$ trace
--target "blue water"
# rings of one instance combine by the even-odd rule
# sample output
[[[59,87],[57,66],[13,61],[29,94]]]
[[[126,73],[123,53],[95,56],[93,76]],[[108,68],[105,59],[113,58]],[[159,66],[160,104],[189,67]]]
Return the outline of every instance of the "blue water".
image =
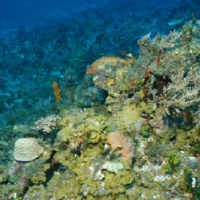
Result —
[[[1,0],[0,3],[0,26],[1,30],[4,29],[12,29],[17,28],[20,26],[32,26],[37,25],[37,24],[46,22],[52,18],[55,19],[61,17],[65,17],[75,12],[80,12],[83,10],[92,8],[98,6],[103,5],[107,3],[107,1],[95,1],[95,2],[90,0],[84,1],[84,2],[80,0],[76,1],[72,1],[58,0],[59,1],[51,0],[45,0],[39,1],[41,0],[32,1],[32,2],[24,0],[20,0],[16,2],[11,0]]]
[[[200,0],[73,0],[4,0],[0,0],[0,154],[0,166],[14,160],[12,152],[14,143],[18,138],[31,136],[35,134],[31,128],[38,119],[53,114],[59,114],[65,109],[74,107],[85,108],[89,108],[95,105],[104,105],[107,93],[95,87],[92,80],[92,76],[87,76],[86,71],[89,65],[97,59],[107,55],[124,57],[127,52],[131,53],[134,57],[138,57],[140,54],[137,41],[145,35],[149,34],[149,41],[158,34],[163,35],[167,35],[174,30],[180,30],[183,25],[188,21],[195,18],[200,20]],[[53,83],[57,83],[60,90],[61,100],[54,93],[52,86]],[[42,138],[46,142],[47,138]],[[6,183],[10,182],[6,179]]]

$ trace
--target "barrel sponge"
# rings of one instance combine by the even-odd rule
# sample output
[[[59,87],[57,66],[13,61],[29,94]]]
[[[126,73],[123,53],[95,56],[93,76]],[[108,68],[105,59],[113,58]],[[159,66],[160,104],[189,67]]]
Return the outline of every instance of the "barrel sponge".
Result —
[[[42,153],[44,149],[38,142],[36,138],[32,137],[28,138],[22,138],[18,139],[15,143],[14,149],[14,153],[13,153],[15,160],[20,161],[25,161],[25,162],[33,160],[38,157]]]

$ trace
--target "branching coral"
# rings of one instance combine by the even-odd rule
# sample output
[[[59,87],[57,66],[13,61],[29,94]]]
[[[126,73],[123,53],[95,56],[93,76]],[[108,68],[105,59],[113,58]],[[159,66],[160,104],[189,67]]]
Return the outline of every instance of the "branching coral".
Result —
[[[60,119],[60,117],[54,114],[52,115],[50,115],[45,118],[41,118],[35,122],[35,127],[33,129],[45,132],[45,133],[49,133],[51,132],[58,127],[58,123]]]
[[[153,96],[153,100],[149,100],[149,103],[153,106],[157,106],[156,112],[156,116],[160,116],[169,115],[173,112],[179,113],[185,109],[186,108],[196,104],[200,102],[200,96],[199,98],[200,89],[199,85],[195,84],[198,83],[200,78],[200,74],[196,72],[196,75],[189,74],[184,77],[184,72],[178,71],[178,73],[179,74],[170,76],[171,83],[170,83],[165,87],[164,85],[162,93],[161,92],[160,96],[156,95],[158,90],[154,89],[149,89],[149,94]]]
[[[138,41],[138,45],[140,46],[140,50],[142,54],[147,54],[149,52],[153,51],[155,53],[162,52],[167,49],[172,48],[175,46],[176,41],[180,38],[181,34],[181,33],[176,31],[172,31],[168,36],[162,36],[158,34],[158,35],[151,40],[150,35],[152,34],[150,33],[144,36],[139,40]]]

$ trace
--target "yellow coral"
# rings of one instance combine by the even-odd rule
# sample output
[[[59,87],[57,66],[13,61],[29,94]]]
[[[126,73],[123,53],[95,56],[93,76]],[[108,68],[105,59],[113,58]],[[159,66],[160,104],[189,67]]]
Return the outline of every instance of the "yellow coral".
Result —
[[[61,89],[59,87],[57,82],[53,82],[52,86],[53,88],[54,95],[56,102],[60,102],[61,101],[61,97],[60,92],[61,94]]]

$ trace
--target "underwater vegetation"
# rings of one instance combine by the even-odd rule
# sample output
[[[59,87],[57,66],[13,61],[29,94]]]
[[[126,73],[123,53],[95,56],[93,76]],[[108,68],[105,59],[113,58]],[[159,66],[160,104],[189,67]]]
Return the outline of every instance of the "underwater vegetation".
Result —
[[[63,92],[62,83],[55,82],[48,87],[53,87],[51,91],[55,98],[53,103],[54,113],[38,118],[31,124],[16,124],[13,128],[14,133],[20,134],[20,139],[15,141],[13,155],[15,160],[10,160],[7,165],[1,165],[0,186],[1,199],[22,199],[26,200],[33,199],[120,199],[199,199],[200,193],[199,173],[200,167],[199,145],[200,127],[199,103],[200,99],[200,73],[199,64],[200,46],[198,42],[200,38],[200,25],[199,20],[194,19],[189,21],[179,30],[171,32],[165,36],[157,35],[150,41],[146,35],[137,41],[140,47],[140,56],[134,58],[134,62],[124,62],[122,58],[115,57],[116,62],[110,62],[114,57],[105,56],[96,62],[94,70],[84,76],[82,82],[103,92],[105,104],[101,101],[97,102],[93,97],[90,106],[72,104],[67,104]],[[11,144],[1,141],[0,145],[5,148]],[[72,84],[74,91],[79,87]],[[72,97],[67,101],[73,101]]]
[[[102,20],[103,11],[99,10],[95,16],[94,11],[81,16],[85,13],[78,13],[73,21],[66,21],[61,19],[59,23],[53,20],[48,26],[49,32],[40,32],[36,29],[28,30],[19,30],[11,38],[1,37],[1,54],[0,66],[5,71],[0,71],[0,80],[3,84],[0,94],[0,199],[17,200],[100,200],[163,199],[199,200],[200,194],[200,57],[200,20],[194,14],[188,19],[183,17],[182,13],[175,13],[171,21],[165,16],[169,24],[178,29],[169,31],[160,26],[164,33],[150,34],[153,25],[160,25],[157,20],[139,30],[139,25],[131,20],[127,21],[127,17],[108,12],[106,19],[112,18],[115,23],[110,24],[108,20]],[[115,46],[124,52],[115,53]],[[136,54],[134,48],[137,43],[139,49]],[[129,20],[135,15],[130,12]],[[153,16],[153,11],[149,10],[149,15]],[[14,64],[19,67],[13,68]],[[88,28],[83,27],[87,24]]]

